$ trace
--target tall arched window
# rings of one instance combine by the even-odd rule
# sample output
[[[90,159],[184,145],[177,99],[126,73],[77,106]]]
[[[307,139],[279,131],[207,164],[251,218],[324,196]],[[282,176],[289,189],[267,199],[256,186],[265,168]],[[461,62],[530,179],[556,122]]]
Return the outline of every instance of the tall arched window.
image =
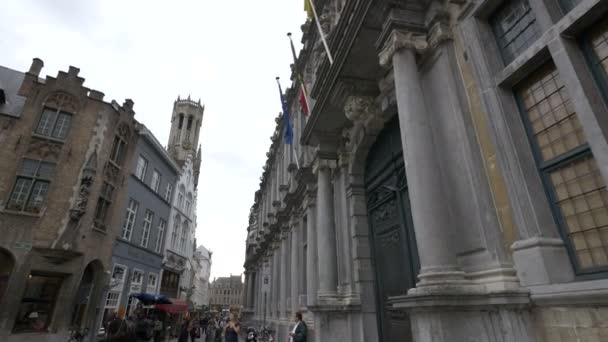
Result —
[[[180,112],[179,116],[179,120],[178,129],[180,129],[181,131],[183,124],[184,118],[184,114],[181,114]]]
[[[192,207],[193,199],[192,193],[188,193],[188,194],[186,198],[186,202],[185,213],[189,216],[191,215],[191,211]]]
[[[187,130],[191,130],[193,120],[193,116],[191,114],[188,118],[187,126]]]
[[[173,250],[177,249],[177,245],[178,237],[177,239],[178,234],[181,224],[180,216],[178,215],[175,216],[174,225],[172,230],[171,239],[171,246]]]
[[[188,240],[189,228],[187,220],[184,220],[182,227],[182,233],[180,239],[180,250],[183,252],[187,251],[186,250],[187,242]]]
[[[181,210],[185,209],[184,208],[185,190],[185,188],[183,184],[181,185],[180,186],[178,192],[177,207]]]

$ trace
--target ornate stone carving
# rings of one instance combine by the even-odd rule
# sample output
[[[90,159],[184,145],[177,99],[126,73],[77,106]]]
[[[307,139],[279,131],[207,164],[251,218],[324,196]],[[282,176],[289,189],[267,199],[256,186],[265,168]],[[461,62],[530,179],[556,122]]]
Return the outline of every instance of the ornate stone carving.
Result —
[[[57,109],[64,110],[71,113],[76,113],[78,109],[78,105],[75,97],[67,93],[63,92],[55,92],[48,96],[44,103],[45,106],[51,107]]]
[[[453,36],[452,32],[448,25],[444,22],[438,21],[431,27],[428,41],[429,45],[432,49],[436,48],[438,45],[445,41],[452,40]]]
[[[84,169],[83,170],[78,196],[74,207],[70,211],[70,216],[72,220],[79,220],[83,216],[86,211],[87,206],[90,193],[90,187],[94,182],[94,178],[96,173],[97,165],[97,151],[95,150],[90,156]]]
[[[423,53],[428,47],[427,37],[416,33],[398,30],[393,30],[384,44],[379,56],[380,65],[384,67],[389,66],[395,53],[402,49],[412,49],[419,53]]]
[[[349,96],[346,101],[344,108],[345,115],[350,121],[355,122],[359,122],[364,121],[365,117],[378,114],[379,110],[372,96]]]
[[[58,159],[62,145],[61,143],[51,141],[51,140],[32,137],[32,138],[28,147],[27,153],[31,155],[35,155],[43,159],[47,159],[51,158]]]
[[[119,136],[120,136],[126,140],[130,137],[130,131],[129,127],[125,122],[121,122],[118,126],[117,128],[117,132]]]

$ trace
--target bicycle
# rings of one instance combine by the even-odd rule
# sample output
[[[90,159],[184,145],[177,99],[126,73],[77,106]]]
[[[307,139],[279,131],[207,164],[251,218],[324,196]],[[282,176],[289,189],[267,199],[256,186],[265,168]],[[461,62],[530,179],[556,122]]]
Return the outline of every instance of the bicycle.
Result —
[[[88,335],[89,330],[90,329],[86,328],[84,330],[80,331],[78,329],[74,329],[70,330],[70,336],[67,342],[83,342],[85,337]]]

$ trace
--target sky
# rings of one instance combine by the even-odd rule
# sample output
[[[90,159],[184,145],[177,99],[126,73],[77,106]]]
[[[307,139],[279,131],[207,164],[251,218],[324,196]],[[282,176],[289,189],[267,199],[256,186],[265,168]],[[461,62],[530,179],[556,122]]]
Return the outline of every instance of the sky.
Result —
[[[245,254],[245,242],[249,210],[252,204],[275,125],[274,118],[282,111],[275,77],[281,76],[283,89],[290,85],[290,64],[293,60],[286,32],[293,32],[297,52],[300,47],[301,25],[305,20],[302,0],[170,0],[0,0],[0,65],[26,72],[34,57],[42,58],[45,65],[41,74],[55,77],[59,70],[67,71],[69,66],[78,67],[87,87],[105,93],[105,101],[115,100],[122,104],[127,97],[133,100],[137,120],[145,124],[165,146],[168,140],[173,102],[178,96],[199,99],[207,106],[200,135],[202,147],[202,163],[198,192],[197,221],[197,241],[213,251],[211,278],[242,273]]]

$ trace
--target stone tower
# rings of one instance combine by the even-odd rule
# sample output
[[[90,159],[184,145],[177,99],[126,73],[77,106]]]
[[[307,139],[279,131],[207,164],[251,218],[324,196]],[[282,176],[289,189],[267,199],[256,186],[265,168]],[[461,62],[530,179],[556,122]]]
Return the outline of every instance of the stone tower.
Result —
[[[191,158],[194,168],[195,183],[197,183],[200,166],[201,153],[199,143],[199,135],[203,119],[205,107],[201,103],[200,99],[196,102],[192,100],[189,95],[187,99],[182,99],[178,96],[177,100],[174,103],[173,111],[171,121],[171,128],[168,146],[168,151],[175,161],[182,165],[189,158]]]

